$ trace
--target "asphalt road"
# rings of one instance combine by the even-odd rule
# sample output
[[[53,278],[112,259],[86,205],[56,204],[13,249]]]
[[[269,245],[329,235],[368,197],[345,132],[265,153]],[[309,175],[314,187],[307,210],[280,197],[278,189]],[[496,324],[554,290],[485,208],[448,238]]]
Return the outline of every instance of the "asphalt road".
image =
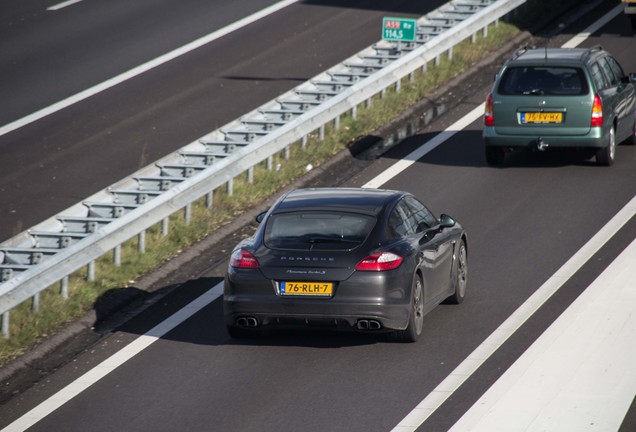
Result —
[[[398,344],[379,336],[304,332],[280,332],[258,340],[242,342],[231,340],[223,328],[220,300],[216,300],[35,425],[31,430],[98,431],[128,430],[135,431],[209,430],[230,431],[388,431],[394,427],[534,292],[636,195],[636,146],[618,146],[616,165],[610,168],[597,167],[582,155],[558,152],[515,155],[504,168],[487,167],[483,154],[480,121],[476,121],[388,182],[382,187],[409,190],[438,212],[446,212],[462,222],[469,234],[469,289],[466,301],[460,306],[442,305],[425,317],[425,330],[418,344]],[[551,298],[417,430],[435,432],[448,430],[531,344],[636,237],[636,221],[633,217]],[[185,282],[182,286],[38,384],[4,404],[0,413],[0,428],[15,419],[221,281],[212,273]],[[343,183],[348,186],[361,186],[484,101],[489,88],[481,87],[459,106]],[[609,48],[628,71],[636,71],[634,44],[626,18],[620,15],[582,45],[589,46],[600,43]],[[549,43],[557,47],[614,4],[605,1],[604,6]],[[636,407],[633,403],[620,432],[636,431]]]
[[[389,3],[373,0],[310,0],[297,3],[174,60],[63,110],[0,137],[0,240],[5,240],[44,220],[160,158],[233,120],[369,46],[380,39],[382,16],[394,15],[419,17],[445,2],[438,0],[417,4],[404,0]],[[226,26],[275,2],[271,1],[134,1],[84,1],[60,10],[46,11],[47,3],[30,0],[6,2],[0,7],[0,94],[0,126],[13,122]]]

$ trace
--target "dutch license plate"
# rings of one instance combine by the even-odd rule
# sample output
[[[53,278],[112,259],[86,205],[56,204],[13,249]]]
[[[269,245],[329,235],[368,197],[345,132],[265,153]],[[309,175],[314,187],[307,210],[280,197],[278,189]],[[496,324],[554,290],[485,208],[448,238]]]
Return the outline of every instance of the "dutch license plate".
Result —
[[[298,295],[331,296],[333,291],[333,283],[329,282],[304,282],[286,281],[279,283],[279,290],[281,295]]]
[[[562,123],[563,119],[563,113],[557,112],[528,112],[521,114],[521,119],[522,123]]]

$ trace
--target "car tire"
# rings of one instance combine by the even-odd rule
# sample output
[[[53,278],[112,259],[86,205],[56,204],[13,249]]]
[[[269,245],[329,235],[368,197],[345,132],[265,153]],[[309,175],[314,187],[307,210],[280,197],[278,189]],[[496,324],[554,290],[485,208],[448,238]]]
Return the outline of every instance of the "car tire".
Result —
[[[454,304],[461,304],[464,300],[466,292],[467,278],[468,267],[467,266],[467,249],[464,240],[461,240],[457,254],[457,265],[453,279],[454,289],[454,293],[445,300],[445,303]]]
[[[605,166],[609,166],[613,165],[615,159],[616,149],[616,142],[615,131],[614,127],[611,127],[609,135],[609,140],[608,145],[602,148],[598,149],[596,156],[596,161],[598,165]]]
[[[488,165],[497,166],[503,165],[505,158],[505,151],[503,148],[491,146],[487,146],[485,149],[486,160]]]
[[[405,342],[416,342],[421,334],[423,328],[424,310],[424,301],[422,280],[418,274],[414,275],[411,293],[411,301],[409,321],[406,329],[397,331],[396,334],[398,340]]]

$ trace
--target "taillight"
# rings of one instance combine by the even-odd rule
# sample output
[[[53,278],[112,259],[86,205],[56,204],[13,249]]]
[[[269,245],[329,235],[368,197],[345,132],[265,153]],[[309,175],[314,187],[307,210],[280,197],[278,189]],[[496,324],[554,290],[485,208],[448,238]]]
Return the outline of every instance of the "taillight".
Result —
[[[494,126],[494,120],[493,105],[492,94],[489,94],[486,101],[485,105],[484,120],[484,125],[487,126]]]
[[[235,268],[252,269],[259,269],[259,264],[255,257],[249,252],[242,249],[238,249],[232,253],[230,261],[230,266]]]
[[[592,108],[591,123],[591,127],[599,127],[603,126],[603,111],[602,102],[598,94],[595,94]]]
[[[401,265],[403,258],[393,253],[388,252],[384,252],[371,255],[360,261],[355,268],[358,271],[384,271],[396,269]]]

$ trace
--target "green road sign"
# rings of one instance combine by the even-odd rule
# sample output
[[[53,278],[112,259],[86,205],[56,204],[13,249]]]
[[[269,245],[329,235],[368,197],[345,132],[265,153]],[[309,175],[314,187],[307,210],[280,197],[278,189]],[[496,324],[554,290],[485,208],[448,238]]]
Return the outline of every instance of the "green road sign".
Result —
[[[415,19],[384,17],[383,20],[383,28],[382,39],[386,40],[405,41],[413,41],[415,40],[417,25]]]

